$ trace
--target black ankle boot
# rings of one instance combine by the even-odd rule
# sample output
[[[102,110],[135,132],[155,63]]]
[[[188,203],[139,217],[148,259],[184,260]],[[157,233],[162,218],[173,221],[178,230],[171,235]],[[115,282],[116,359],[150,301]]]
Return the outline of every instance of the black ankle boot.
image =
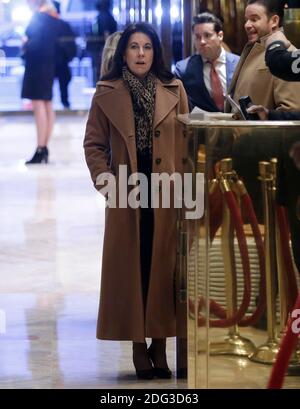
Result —
[[[138,379],[149,380],[153,379],[154,375],[154,371],[148,356],[147,351],[147,346],[145,343],[144,345],[137,343],[133,343],[133,361],[136,372],[136,375]]]
[[[155,377],[162,379],[169,379],[172,377],[172,373],[170,369],[169,369],[165,357],[165,365],[167,366],[161,367],[157,364],[157,360],[155,354],[155,348],[153,344],[152,343],[148,349],[148,353],[149,357],[153,364],[154,370],[153,368],[154,374]],[[165,352],[164,350],[164,354],[165,356]]]
[[[24,163],[27,165],[30,164],[37,164],[44,163],[48,163],[48,153],[49,155],[48,148],[46,147],[37,147],[37,148],[32,158]]]

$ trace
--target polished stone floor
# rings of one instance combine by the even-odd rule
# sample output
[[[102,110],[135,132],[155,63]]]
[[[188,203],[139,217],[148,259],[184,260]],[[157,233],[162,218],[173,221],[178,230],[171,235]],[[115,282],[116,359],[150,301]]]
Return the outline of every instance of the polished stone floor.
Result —
[[[131,344],[127,342],[117,342],[99,341],[94,338],[99,297],[101,255],[104,215],[104,203],[101,197],[93,188],[84,160],[82,146],[86,115],[58,117],[50,147],[50,164],[26,167],[23,162],[30,157],[35,147],[35,129],[31,116],[0,116],[0,339],[0,388],[162,388],[166,389],[185,388],[186,382],[173,379],[167,381],[159,380],[145,382],[136,380],[131,363]],[[217,362],[213,357],[210,370],[214,380],[211,387],[251,387],[264,388],[269,375],[269,368],[265,370],[264,378],[260,379],[261,366],[255,366],[248,372],[243,369],[247,364],[238,365],[234,358],[223,358]],[[168,340],[168,357],[171,370],[175,368],[174,339]],[[288,379],[286,387],[294,387],[299,384],[299,379],[294,378],[292,384]],[[227,379],[230,367],[230,383],[222,382]]]

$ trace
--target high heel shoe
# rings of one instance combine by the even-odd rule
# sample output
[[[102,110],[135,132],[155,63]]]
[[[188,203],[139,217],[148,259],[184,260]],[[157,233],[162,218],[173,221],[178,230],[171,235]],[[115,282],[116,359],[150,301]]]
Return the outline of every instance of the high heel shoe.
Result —
[[[154,369],[140,370],[136,369],[136,376],[138,379],[145,380],[150,380],[154,378]]]
[[[172,377],[172,373],[168,366],[164,367],[160,367],[156,366],[155,358],[155,354],[153,345],[152,343],[148,349],[148,353],[149,357],[153,364],[153,366],[154,376],[161,379],[169,379]]]
[[[135,347],[133,343],[133,362],[135,369],[137,378],[143,380],[150,380],[154,378],[154,370],[149,359],[147,352],[147,348],[146,344],[143,346]],[[147,362],[149,366],[149,368],[147,369],[139,369],[139,365],[140,367],[142,360],[143,362],[146,357],[145,362]]]
[[[32,158],[24,163],[27,165],[32,164],[34,164],[48,163],[48,158],[49,152],[47,147],[37,147],[37,148]]]

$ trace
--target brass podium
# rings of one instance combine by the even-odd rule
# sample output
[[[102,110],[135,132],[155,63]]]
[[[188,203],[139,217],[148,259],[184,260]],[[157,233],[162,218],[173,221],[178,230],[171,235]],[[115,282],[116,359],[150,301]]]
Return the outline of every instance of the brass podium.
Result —
[[[296,181],[293,174],[298,172],[289,156],[289,150],[293,143],[300,139],[300,121],[234,121],[229,114],[219,114],[215,113],[200,119],[191,115],[179,115],[178,119],[186,134],[188,156],[186,172],[191,174],[193,196],[199,203],[200,214],[198,218],[181,223],[186,248],[184,248],[187,294],[188,370],[188,388],[262,388],[266,387],[295,294],[299,285],[299,273],[293,259],[289,232],[286,226],[294,204],[293,194]],[[290,362],[295,374],[300,373],[300,351],[296,350]],[[285,387],[300,388],[300,376],[286,377]],[[288,191],[289,203],[282,203],[281,198]]]

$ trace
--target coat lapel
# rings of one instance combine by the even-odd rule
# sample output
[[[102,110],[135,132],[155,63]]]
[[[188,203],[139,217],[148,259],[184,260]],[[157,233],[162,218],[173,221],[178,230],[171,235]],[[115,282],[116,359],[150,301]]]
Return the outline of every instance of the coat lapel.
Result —
[[[125,139],[135,134],[134,116],[133,111],[131,98],[130,94],[122,80],[119,80],[114,83],[110,82],[100,82],[100,86],[107,85],[107,90],[101,90],[98,95],[97,102],[108,119]],[[178,90],[178,86],[176,83],[164,84],[158,79],[157,84],[155,100],[155,107],[153,129],[155,129],[173,109],[179,102]]]
[[[173,109],[177,105],[179,101],[179,96],[175,94],[178,93],[178,85],[174,82],[170,84],[164,84],[158,80],[157,85],[155,101],[155,108],[153,128],[154,130]]]
[[[232,94],[231,95],[234,93],[234,89],[238,78],[242,67],[248,55],[252,49],[254,45],[249,43],[245,46],[235,70],[229,87],[228,90],[228,94]]]
[[[126,139],[131,136],[133,136],[135,132],[134,117],[130,93],[123,83],[122,79],[115,82],[106,82],[100,83],[100,87],[102,85],[108,84],[107,90],[101,91],[98,96],[97,101],[102,110],[109,120],[122,136]]]
[[[233,96],[236,85],[239,75],[244,63],[247,58],[253,47],[253,44],[247,43],[242,52],[241,56],[233,74],[232,79],[228,88],[228,89],[227,93],[231,96]],[[230,104],[226,99],[225,104],[225,112],[231,112],[231,108]]]

